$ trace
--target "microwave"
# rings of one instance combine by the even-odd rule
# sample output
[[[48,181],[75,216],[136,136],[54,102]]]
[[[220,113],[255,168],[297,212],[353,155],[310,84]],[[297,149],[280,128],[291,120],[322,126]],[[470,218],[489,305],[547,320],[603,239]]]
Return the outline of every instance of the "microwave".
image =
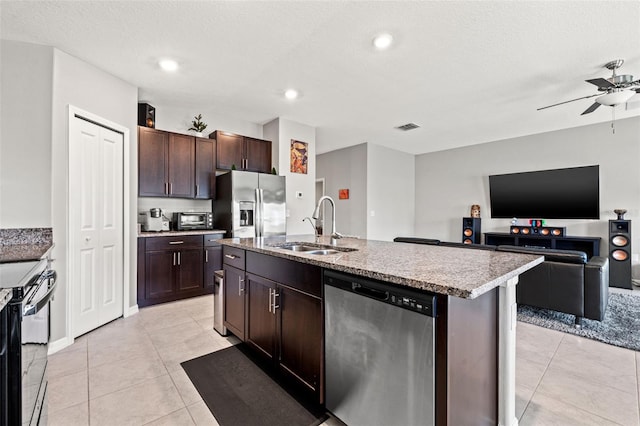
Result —
[[[196,230],[203,229],[201,230],[213,229],[213,213],[209,212],[179,212],[173,214],[174,230]]]

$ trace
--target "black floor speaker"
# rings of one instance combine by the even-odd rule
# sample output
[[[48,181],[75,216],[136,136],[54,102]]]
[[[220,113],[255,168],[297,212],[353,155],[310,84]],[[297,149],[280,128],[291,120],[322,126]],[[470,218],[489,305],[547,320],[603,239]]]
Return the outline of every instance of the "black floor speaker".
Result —
[[[481,218],[463,217],[462,224],[462,242],[466,244],[481,244]]]
[[[609,285],[615,287],[632,289],[631,264],[631,220],[609,220]]]

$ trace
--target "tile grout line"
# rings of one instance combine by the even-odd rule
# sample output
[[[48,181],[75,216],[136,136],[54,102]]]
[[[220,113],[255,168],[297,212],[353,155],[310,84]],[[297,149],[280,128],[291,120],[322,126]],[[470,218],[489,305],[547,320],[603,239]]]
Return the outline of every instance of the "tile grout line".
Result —
[[[621,424],[617,421],[604,416],[603,414],[594,412],[578,406],[570,402],[564,400],[560,400],[559,402],[572,407],[580,412],[583,412],[607,421],[612,423]],[[550,360],[548,365],[543,374],[543,378],[547,371],[549,366],[557,354],[559,348],[565,338],[569,338],[573,335],[565,334],[560,341],[553,355]],[[542,377],[535,389],[531,399],[533,399],[533,395],[534,396],[538,390],[538,386],[542,380]],[[626,394],[627,392],[617,389],[619,391]],[[527,404],[525,411],[528,407],[531,400]],[[591,383],[600,384],[595,382]],[[545,395],[543,392],[541,395]],[[524,417],[524,411],[523,414]]]

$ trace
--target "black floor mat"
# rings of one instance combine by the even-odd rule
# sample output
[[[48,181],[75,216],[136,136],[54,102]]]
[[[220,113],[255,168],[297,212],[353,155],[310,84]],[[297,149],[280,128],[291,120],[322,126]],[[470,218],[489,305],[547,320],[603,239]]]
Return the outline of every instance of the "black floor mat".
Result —
[[[193,359],[182,363],[183,368],[220,425],[225,426],[247,425],[252,426],[273,425],[302,426],[319,425],[328,418],[321,406],[297,397],[295,390],[283,388],[284,384],[275,381],[274,377],[261,368],[251,359],[251,355],[243,345],[238,345]]]

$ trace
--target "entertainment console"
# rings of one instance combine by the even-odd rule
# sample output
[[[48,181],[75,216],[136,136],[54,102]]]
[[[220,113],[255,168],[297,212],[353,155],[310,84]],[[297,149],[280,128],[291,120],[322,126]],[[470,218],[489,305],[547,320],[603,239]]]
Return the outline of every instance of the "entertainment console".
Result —
[[[522,235],[506,233],[485,233],[485,239],[484,244],[489,245],[509,245],[527,247],[533,247],[566,250],[573,250],[585,252],[588,258],[595,256],[599,256],[600,250],[600,237],[574,237],[560,236]]]

